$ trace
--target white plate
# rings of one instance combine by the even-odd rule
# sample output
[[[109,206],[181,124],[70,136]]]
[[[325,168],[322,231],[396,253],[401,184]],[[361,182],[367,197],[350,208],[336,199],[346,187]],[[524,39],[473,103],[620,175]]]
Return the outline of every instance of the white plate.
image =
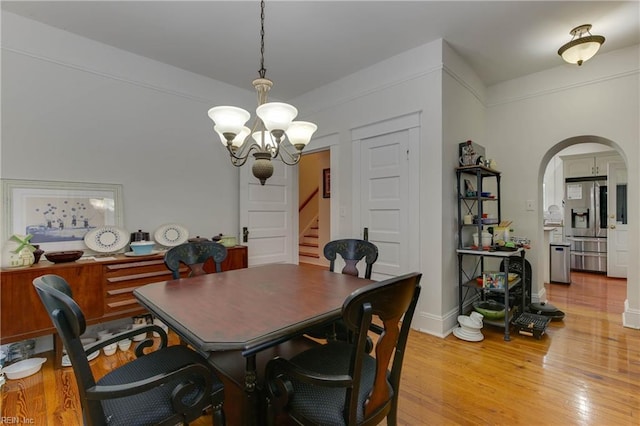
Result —
[[[129,235],[125,229],[113,226],[104,226],[88,232],[84,237],[84,241],[88,248],[96,252],[105,253],[112,253],[123,249],[129,242]]]
[[[170,247],[176,246],[184,243],[188,240],[189,234],[187,229],[180,225],[171,223],[173,224],[166,224],[161,226],[155,231],[154,236],[155,241],[163,246]]]
[[[64,367],[68,367],[72,365],[71,363],[68,355],[64,355],[61,361],[61,365]],[[100,353],[100,351],[95,351],[87,356],[87,360],[90,361],[96,358]]]
[[[132,251],[123,253],[125,256],[132,257],[149,256],[157,254],[163,252],[160,250],[152,250],[151,253],[147,253],[139,254]]]
[[[466,331],[459,327],[458,327],[453,330],[453,334],[458,338],[466,341],[470,341],[475,342],[481,341],[485,338],[484,337],[481,332],[475,333],[467,333]]]

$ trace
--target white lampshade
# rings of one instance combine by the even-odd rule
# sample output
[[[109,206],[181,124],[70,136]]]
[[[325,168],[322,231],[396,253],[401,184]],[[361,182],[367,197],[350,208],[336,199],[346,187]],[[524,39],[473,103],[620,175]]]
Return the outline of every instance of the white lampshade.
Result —
[[[240,147],[250,132],[250,128],[243,126],[239,133],[238,132],[232,142],[232,146],[236,147]],[[220,138],[222,144],[226,147],[227,145],[227,141],[222,132],[219,131],[219,126],[215,125],[214,129],[218,134]]]
[[[313,123],[304,121],[293,121],[288,128],[286,132],[288,138],[290,143],[295,146],[300,145],[306,146],[309,142],[313,134],[317,130],[317,126]]]
[[[590,30],[592,26],[589,24],[585,24],[574,28],[570,32],[574,39],[563,45],[558,51],[558,54],[568,63],[580,65],[594,56],[598,51],[601,45],[605,42],[605,37],[598,35],[591,35]]]
[[[575,41],[576,43],[569,47],[561,53],[562,58],[567,62],[573,64],[578,64],[580,65],[594,56],[600,48],[602,42],[597,40],[590,40],[599,36],[590,36],[581,38]]]
[[[240,133],[243,127],[250,117],[250,113],[241,108],[230,106],[219,106],[210,109],[208,112],[209,117],[213,120],[219,133],[232,133],[236,135]]]
[[[286,131],[292,121],[296,116],[298,112],[294,106],[285,103],[271,102],[257,106],[256,113],[263,122],[267,130],[270,131],[277,130]]]
[[[262,139],[262,133],[264,132],[258,131],[257,131],[252,134],[252,137],[256,143],[257,143],[261,146],[268,147],[275,147],[276,145],[275,140],[274,142],[272,136],[269,132],[265,131],[264,134],[264,144],[263,146]]]

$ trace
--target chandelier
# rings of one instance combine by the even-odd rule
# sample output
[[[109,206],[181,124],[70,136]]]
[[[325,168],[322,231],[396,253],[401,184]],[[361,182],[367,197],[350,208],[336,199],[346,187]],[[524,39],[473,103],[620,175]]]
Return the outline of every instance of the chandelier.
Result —
[[[596,35],[591,35],[590,30],[592,26],[590,24],[587,24],[576,27],[569,32],[573,36],[572,40],[565,44],[558,50],[558,54],[567,62],[581,66],[583,62],[588,60],[595,55],[605,40],[604,36]]]
[[[297,109],[293,106],[285,103],[275,102],[267,102],[267,94],[273,85],[272,81],[265,78],[266,72],[264,65],[264,12],[265,4],[264,0],[261,3],[261,49],[259,77],[252,82],[257,93],[258,103],[255,120],[251,129],[244,124],[250,119],[250,113],[244,109],[232,106],[219,106],[211,108],[207,113],[214,123],[214,129],[220,137],[220,141],[227,149],[232,164],[237,167],[244,165],[251,153],[255,159],[252,168],[253,175],[264,185],[266,181],[273,173],[272,159],[280,157],[281,161],[288,165],[296,165],[300,160],[302,151],[309,142],[317,127],[314,123],[302,121],[293,121],[297,114]]]

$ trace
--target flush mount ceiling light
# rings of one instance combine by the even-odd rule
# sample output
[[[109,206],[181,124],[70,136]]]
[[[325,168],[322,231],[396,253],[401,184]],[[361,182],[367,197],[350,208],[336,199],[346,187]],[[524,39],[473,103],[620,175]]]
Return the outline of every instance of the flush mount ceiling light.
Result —
[[[583,62],[588,60],[594,56],[605,41],[605,37],[598,35],[591,35],[590,30],[592,26],[590,24],[587,24],[576,27],[569,32],[573,37],[571,41],[562,46],[558,51],[558,53],[566,62],[580,66]]]
[[[253,174],[264,185],[266,180],[273,175],[273,165],[271,160],[279,156],[286,165],[296,165],[300,160],[302,151],[309,142],[313,133],[317,130],[317,126],[313,123],[301,121],[293,121],[297,114],[297,109],[293,106],[285,103],[273,102],[267,102],[267,92],[273,87],[273,82],[265,77],[266,71],[264,67],[264,1],[261,1],[261,56],[259,74],[259,78],[253,81],[253,85],[258,95],[258,106],[256,110],[256,119],[251,129],[244,125],[250,118],[250,113],[243,109],[232,106],[219,106],[209,109],[208,114],[214,124],[214,129],[218,134],[222,143],[228,150],[232,164],[237,167],[244,165],[252,152],[255,159],[252,169]]]

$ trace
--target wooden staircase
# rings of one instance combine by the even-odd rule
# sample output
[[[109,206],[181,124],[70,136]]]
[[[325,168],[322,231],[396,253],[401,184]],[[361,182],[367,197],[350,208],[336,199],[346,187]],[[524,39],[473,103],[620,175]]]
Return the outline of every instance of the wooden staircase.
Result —
[[[320,252],[318,239],[319,237],[319,230],[318,219],[316,218],[315,222],[311,225],[307,231],[303,236],[299,244],[299,258],[300,262],[304,262],[306,260],[312,263],[314,259],[320,259]]]

